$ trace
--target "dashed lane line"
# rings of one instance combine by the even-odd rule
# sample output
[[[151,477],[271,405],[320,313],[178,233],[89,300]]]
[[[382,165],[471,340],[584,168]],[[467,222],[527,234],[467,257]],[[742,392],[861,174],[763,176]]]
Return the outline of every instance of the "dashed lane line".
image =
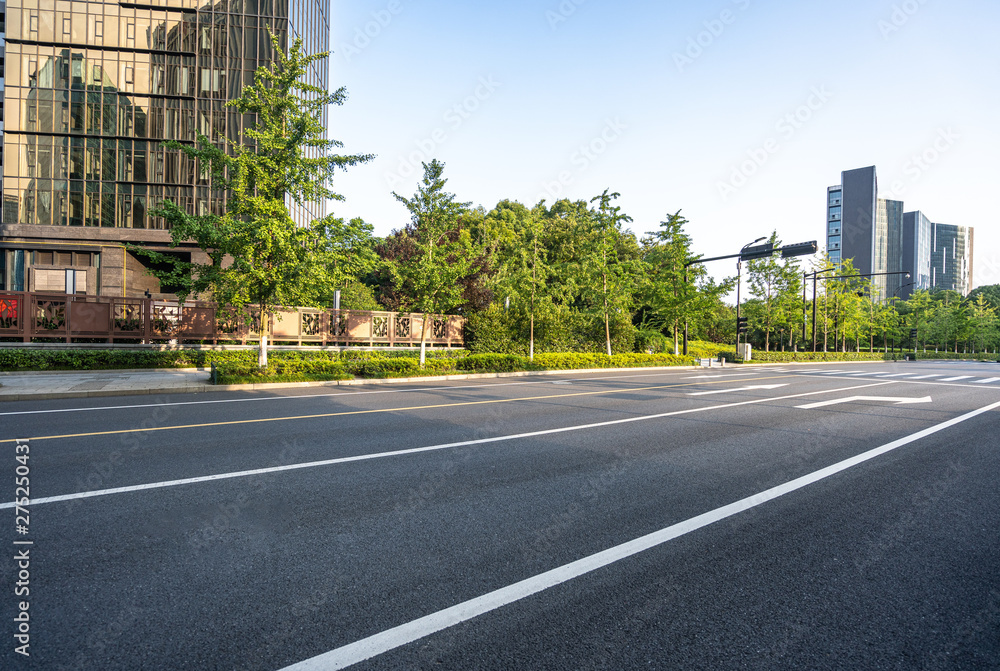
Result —
[[[875,387],[894,384],[890,381],[863,385],[742,401],[614,420],[517,434],[370,454],[364,454],[311,462],[217,474],[189,478],[45,497],[31,498],[31,505],[38,505],[65,501],[164,488],[312,468],[443,450],[461,447],[494,443],[624,424],[771,402]],[[15,507],[15,502],[0,503],[0,509]]]
[[[396,412],[410,412],[420,410],[449,408],[532,401],[540,401],[575,397],[596,396],[620,393],[630,393],[688,387],[694,384],[716,384],[727,380],[711,382],[658,385],[644,387],[581,392],[503,399],[493,399],[403,407],[383,408],[267,418],[260,418],[157,427],[149,427],[68,434],[30,437],[24,439],[35,441],[146,433],[175,430],[256,424],[290,421],[322,419],[327,418]],[[18,438],[0,440],[0,444],[18,442]],[[762,380],[784,378],[789,376],[777,376],[773,378],[758,378]]]

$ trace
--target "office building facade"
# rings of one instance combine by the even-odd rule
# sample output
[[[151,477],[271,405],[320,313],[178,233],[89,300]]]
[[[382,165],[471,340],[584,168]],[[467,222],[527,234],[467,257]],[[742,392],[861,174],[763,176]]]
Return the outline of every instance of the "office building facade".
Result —
[[[973,228],[933,224],[922,212],[904,212],[904,202],[879,198],[877,176],[875,166],[842,172],[840,185],[827,187],[827,249],[831,262],[838,264],[849,258],[859,274],[871,275],[873,293],[881,299],[908,298],[916,290],[951,289],[966,295],[971,291]]]
[[[933,245],[934,225],[929,218],[920,211],[904,213],[903,231],[903,267],[911,271],[911,277],[903,282],[902,290],[899,295],[906,300],[916,291],[929,290],[934,287],[931,262],[931,252]]]
[[[970,293],[973,274],[973,252],[974,232],[972,228],[945,224],[935,224],[931,260],[932,286],[939,289],[960,292],[963,296]]]
[[[254,119],[226,106],[274,56],[268,30],[278,36],[284,49],[292,38],[302,37],[307,54],[328,50],[330,0],[147,0],[141,3],[93,0],[7,0],[3,100],[3,204],[0,225],[0,290],[71,291],[114,296],[170,293],[147,273],[147,262],[124,248],[127,243],[173,253],[183,258],[201,258],[197,248],[170,250],[165,222],[149,213],[164,200],[171,200],[191,214],[220,213],[225,200],[191,158],[160,146],[167,140],[193,144],[199,132],[221,148],[227,139],[239,142]],[[316,61],[306,77],[309,84],[328,88],[328,60]],[[323,215],[322,202],[292,212],[297,222]]]

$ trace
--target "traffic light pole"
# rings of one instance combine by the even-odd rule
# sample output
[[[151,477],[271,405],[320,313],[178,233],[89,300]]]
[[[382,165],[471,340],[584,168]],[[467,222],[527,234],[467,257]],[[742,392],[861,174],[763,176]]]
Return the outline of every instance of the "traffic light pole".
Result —
[[[781,252],[783,258],[816,253],[818,247],[816,242],[801,243],[775,248],[770,242],[758,247],[751,246],[766,239],[762,237],[742,247],[741,253],[708,258],[701,258],[690,261],[684,264],[685,276],[684,281],[686,287],[688,283],[688,269],[691,265],[735,258],[739,259],[737,267],[738,271],[737,300],[737,320],[740,315],[740,278],[742,261],[773,256],[776,252]],[[688,355],[688,321],[685,314],[683,344],[683,354]],[[737,351],[739,348],[739,333],[737,333]]]

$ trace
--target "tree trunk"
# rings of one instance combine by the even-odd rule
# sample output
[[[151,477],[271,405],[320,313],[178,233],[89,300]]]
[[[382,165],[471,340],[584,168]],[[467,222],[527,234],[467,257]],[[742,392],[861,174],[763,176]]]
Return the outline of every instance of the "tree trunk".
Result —
[[[607,293],[607,274],[603,274],[604,286],[604,316],[606,335],[606,347],[608,357],[612,356],[609,322],[609,315]]]
[[[529,352],[529,359],[533,361],[534,351],[534,316],[533,311],[530,318],[530,329]]]
[[[269,315],[265,310],[261,310],[261,327],[258,355],[258,367],[262,369],[266,368],[268,364],[268,345]]]
[[[422,320],[421,336],[420,347],[419,364],[421,368],[424,368],[426,359],[426,342],[427,338],[428,314],[424,313]]]

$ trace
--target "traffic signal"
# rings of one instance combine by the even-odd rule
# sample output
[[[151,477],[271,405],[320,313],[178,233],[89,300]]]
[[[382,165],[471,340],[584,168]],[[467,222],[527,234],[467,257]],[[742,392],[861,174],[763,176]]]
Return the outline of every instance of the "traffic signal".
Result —
[[[786,258],[814,254],[818,251],[818,244],[815,240],[810,242],[792,244],[783,246],[777,250],[781,252],[782,258]]]
[[[910,332],[910,338],[915,339],[917,338],[918,333],[917,329],[911,329]]]
[[[737,320],[737,334],[745,334],[748,330],[747,317],[738,317]]]
[[[761,245],[745,248],[740,255],[740,261],[744,261],[762,258],[767,258],[772,256],[775,250],[773,243],[769,242]]]

